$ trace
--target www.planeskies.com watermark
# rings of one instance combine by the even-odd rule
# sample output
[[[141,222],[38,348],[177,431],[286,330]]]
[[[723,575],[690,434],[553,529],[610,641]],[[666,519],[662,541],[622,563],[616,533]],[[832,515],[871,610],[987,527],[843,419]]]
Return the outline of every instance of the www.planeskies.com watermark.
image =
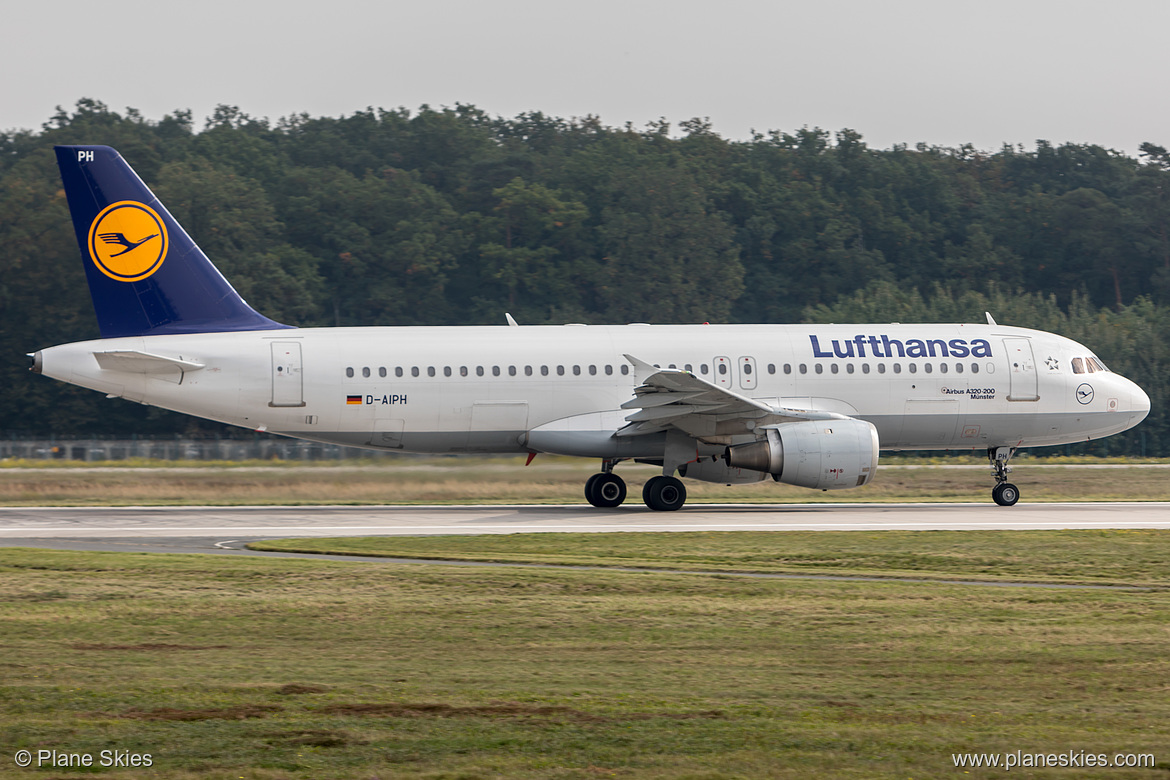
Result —
[[[1153,753],[1096,753],[1085,750],[1070,750],[1059,753],[1037,753],[1018,750],[1014,752],[998,753],[973,753],[951,754],[955,768],[998,768],[1008,771],[1018,768],[1153,768],[1157,765]]]

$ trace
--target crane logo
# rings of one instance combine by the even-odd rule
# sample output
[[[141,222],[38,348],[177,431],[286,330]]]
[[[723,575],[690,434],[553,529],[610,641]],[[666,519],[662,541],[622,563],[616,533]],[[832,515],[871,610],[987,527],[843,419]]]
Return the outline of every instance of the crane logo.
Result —
[[[121,201],[105,207],[91,223],[88,239],[88,253],[100,272],[117,281],[132,282],[147,278],[157,271],[166,257],[168,246],[168,235],[164,224],[158,213],[144,204],[133,201]]]

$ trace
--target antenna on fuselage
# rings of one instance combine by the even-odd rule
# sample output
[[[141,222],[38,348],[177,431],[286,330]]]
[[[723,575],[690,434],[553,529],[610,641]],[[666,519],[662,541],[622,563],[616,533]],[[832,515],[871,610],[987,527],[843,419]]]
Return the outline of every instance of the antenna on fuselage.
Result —
[[[987,323],[992,326],[997,326],[996,322],[990,313],[985,311],[985,315],[987,320]]]
[[[506,320],[508,325],[512,327],[519,327],[517,322],[510,313],[505,313]]]

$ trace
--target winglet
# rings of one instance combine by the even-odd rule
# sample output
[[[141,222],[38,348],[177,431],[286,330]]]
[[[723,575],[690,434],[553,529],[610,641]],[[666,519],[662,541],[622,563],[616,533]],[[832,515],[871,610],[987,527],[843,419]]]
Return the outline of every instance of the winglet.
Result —
[[[990,313],[991,312],[985,312],[986,317],[988,325],[997,326],[996,322]]]
[[[629,354],[624,354],[624,357],[634,366],[635,372],[635,379],[640,384],[645,384],[648,379],[655,374],[660,372],[664,369],[662,369],[639,359]]]

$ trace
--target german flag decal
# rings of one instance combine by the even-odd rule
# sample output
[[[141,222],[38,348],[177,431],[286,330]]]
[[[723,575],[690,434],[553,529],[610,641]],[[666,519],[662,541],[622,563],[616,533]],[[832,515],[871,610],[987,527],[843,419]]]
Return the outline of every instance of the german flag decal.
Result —
[[[347,405],[362,405],[362,395],[347,395],[346,400]]]

